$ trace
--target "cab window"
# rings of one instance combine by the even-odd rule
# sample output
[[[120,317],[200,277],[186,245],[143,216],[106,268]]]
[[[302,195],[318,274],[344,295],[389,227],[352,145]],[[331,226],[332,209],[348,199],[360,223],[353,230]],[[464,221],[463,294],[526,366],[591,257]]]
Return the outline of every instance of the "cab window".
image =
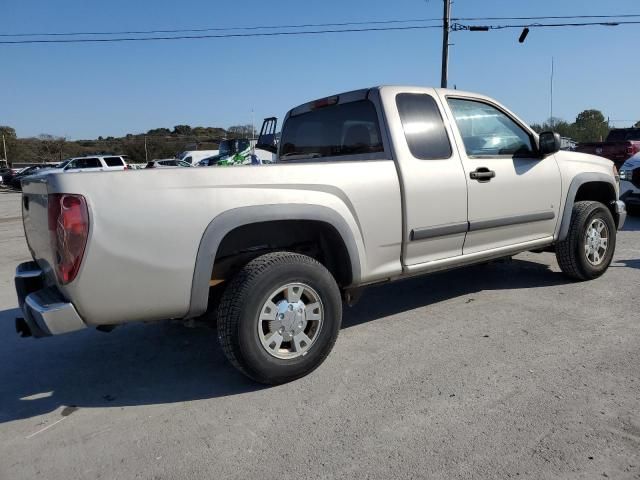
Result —
[[[463,140],[466,152],[469,157],[522,156],[531,156],[535,150],[530,134],[506,114],[492,105],[478,101],[467,99],[449,98],[448,102]]]
[[[426,94],[401,93],[396,96],[396,103],[409,149],[414,157],[422,160],[446,159],[450,158],[452,153],[451,145],[438,107],[434,99]]]
[[[327,106],[301,114],[289,117],[284,126],[281,139],[280,161],[312,160],[319,161],[325,157],[345,157],[353,155],[366,155],[365,159],[372,159],[383,158],[383,147],[377,114],[375,107],[368,99],[346,103]]]

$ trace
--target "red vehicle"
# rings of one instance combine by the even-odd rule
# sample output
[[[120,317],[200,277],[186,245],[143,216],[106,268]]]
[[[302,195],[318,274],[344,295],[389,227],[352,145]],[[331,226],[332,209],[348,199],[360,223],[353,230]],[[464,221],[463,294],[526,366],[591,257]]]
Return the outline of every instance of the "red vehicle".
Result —
[[[625,129],[612,129],[604,142],[581,143],[576,147],[576,151],[583,153],[588,153],[604,157],[613,161],[618,169],[619,169],[626,160],[640,151],[640,128],[627,128]]]

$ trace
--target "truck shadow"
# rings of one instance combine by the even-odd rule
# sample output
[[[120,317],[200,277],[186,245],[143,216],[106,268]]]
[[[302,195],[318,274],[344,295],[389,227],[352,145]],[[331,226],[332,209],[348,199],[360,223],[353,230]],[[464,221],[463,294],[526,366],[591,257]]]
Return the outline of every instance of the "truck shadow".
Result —
[[[640,231],[640,217],[636,216],[632,216],[628,215],[624,225],[622,231]]]
[[[161,322],[147,325],[135,324],[120,327],[108,334],[89,329],[62,336],[43,339],[20,339],[13,330],[13,321],[18,309],[0,311],[0,423],[42,415],[63,407],[91,408],[96,407],[115,407],[182,402],[200,399],[222,397],[250,392],[266,388],[249,380],[230,366],[218,345],[215,330],[207,327],[187,328],[175,322]],[[371,288],[356,307],[345,308],[343,329],[398,313],[487,289],[493,290],[531,288],[561,284],[568,282],[561,274],[550,271],[547,265],[523,260],[468,268]]]
[[[486,290],[520,289],[544,287],[569,283],[569,279],[560,273],[551,271],[547,264],[515,259],[510,261],[501,261],[443,272],[369,288],[355,307],[351,309],[346,308],[342,328],[347,328],[379,318],[385,317],[424,306],[438,303],[453,298],[467,295]]]

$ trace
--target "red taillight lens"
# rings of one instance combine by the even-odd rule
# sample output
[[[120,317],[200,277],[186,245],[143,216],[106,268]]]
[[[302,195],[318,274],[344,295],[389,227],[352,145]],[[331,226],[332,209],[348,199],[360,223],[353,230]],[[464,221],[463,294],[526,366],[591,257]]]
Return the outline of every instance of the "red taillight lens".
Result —
[[[335,96],[328,97],[316,100],[312,102],[311,103],[311,110],[314,110],[319,108],[323,108],[328,106],[335,105],[339,100],[339,96],[335,95]]]
[[[51,244],[56,265],[56,273],[60,284],[67,284],[75,279],[81,264],[89,232],[89,222],[87,205],[83,196],[72,194],[51,194],[48,198],[48,222]]]

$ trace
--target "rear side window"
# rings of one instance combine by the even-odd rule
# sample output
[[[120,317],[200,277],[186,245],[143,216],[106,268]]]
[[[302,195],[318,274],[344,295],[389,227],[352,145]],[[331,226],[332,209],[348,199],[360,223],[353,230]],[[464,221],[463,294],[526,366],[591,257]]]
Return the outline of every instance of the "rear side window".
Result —
[[[85,169],[92,168],[98,168],[103,167],[98,158],[79,158],[81,159],[76,159],[70,167],[71,168]]]
[[[121,157],[104,157],[105,164],[109,167],[119,167],[124,165],[124,163]]]
[[[366,159],[382,159],[384,150],[381,137],[378,119],[375,107],[369,100],[364,100],[342,104],[328,106],[295,116],[289,117],[284,126],[281,139],[280,161],[288,161],[318,159],[325,157],[334,157],[354,155],[367,155]]]
[[[451,145],[446,131],[440,111],[434,99],[426,94],[418,94],[404,93],[397,95],[396,102],[405,135],[406,140],[412,155],[416,158],[426,160],[450,158],[452,153]]]

